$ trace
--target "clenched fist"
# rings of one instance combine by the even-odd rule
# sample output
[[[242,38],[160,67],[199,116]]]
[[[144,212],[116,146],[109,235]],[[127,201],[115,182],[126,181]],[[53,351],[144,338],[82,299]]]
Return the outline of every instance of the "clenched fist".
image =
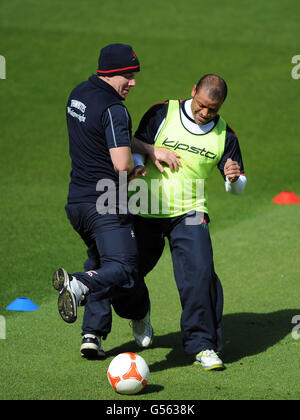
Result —
[[[228,158],[225,164],[224,169],[224,173],[227,177],[230,182],[236,182],[240,175],[240,167],[238,163],[239,162],[234,161],[230,158]]]

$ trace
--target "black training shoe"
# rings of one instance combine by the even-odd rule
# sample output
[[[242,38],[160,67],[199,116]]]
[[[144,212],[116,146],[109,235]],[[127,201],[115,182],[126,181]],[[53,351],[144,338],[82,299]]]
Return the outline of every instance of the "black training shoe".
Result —
[[[84,357],[90,359],[100,358],[104,358],[107,356],[106,355],[101,345],[101,338],[98,337],[92,334],[85,334],[82,340],[82,344],[80,349],[82,357]]]

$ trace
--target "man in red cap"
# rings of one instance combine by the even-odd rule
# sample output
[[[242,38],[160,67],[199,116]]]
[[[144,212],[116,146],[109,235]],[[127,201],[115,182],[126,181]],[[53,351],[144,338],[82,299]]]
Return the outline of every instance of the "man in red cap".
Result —
[[[87,246],[88,259],[84,265],[85,272],[68,273],[62,267],[55,272],[52,279],[54,288],[59,291],[58,304],[59,313],[66,322],[73,323],[77,317],[77,307],[84,299],[85,309],[82,330],[82,338],[81,354],[86,357],[105,357],[101,344],[101,338],[105,339],[111,328],[111,304],[121,317],[132,319],[133,334],[138,345],[145,348],[150,345],[153,333],[149,316],[150,305],[148,291],[143,278],[139,278],[137,266],[137,250],[135,237],[130,218],[125,214],[120,214],[118,198],[119,172],[124,171],[129,175],[134,167],[131,151],[131,134],[132,127],[130,115],[123,103],[131,88],[136,85],[135,74],[140,71],[140,63],[131,46],[123,44],[111,44],[101,50],[99,60],[97,74],[93,75],[86,81],[81,83],[71,92],[67,105],[67,122],[69,137],[69,147],[72,166],[66,212],[73,227],[81,237]],[[117,188],[117,200],[115,208],[104,214],[97,208],[98,199],[106,192],[101,189],[102,180],[111,181]]]

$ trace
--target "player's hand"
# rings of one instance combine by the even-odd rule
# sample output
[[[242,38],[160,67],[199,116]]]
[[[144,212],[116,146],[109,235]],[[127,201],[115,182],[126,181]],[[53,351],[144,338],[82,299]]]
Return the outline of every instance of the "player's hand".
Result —
[[[137,165],[129,175],[128,178],[128,182],[129,182],[141,175],[141,176],[145,176],[147,172],[147,168],[145,166],[139,165],[138,167]]]
[[[182,166],[181,162],[180,161],[180,156],[171,150],[166,148],[160,147],[154,147],[153,149],[153,153],[150,157],[153,163],[158,169],[160,172],[164,172],[164,168],[162,164],[163,163],[167,164],[171,170],[172,171],[177,171],[180,166]]]
[[[240,175],[240,167],[238,163],[239,162],[234,161],[230,158],[228,158],[225,164],[224,169],[224,173],[227,177],[230,182],[236,182]]]

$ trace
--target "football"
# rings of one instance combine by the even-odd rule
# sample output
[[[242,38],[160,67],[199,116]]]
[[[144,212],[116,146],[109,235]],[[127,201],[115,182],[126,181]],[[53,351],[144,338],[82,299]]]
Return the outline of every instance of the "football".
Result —
[[[135,353],[126,352],[128,353],[121,353],[114,358],[111,362],[108,368],[107,374],[108,380],[110,384],[114,389],[117,393],[124,394],[135,394],[141,391],[146,385],[148,381],[149,375],[149,368],[145,360],[139,355]]]

